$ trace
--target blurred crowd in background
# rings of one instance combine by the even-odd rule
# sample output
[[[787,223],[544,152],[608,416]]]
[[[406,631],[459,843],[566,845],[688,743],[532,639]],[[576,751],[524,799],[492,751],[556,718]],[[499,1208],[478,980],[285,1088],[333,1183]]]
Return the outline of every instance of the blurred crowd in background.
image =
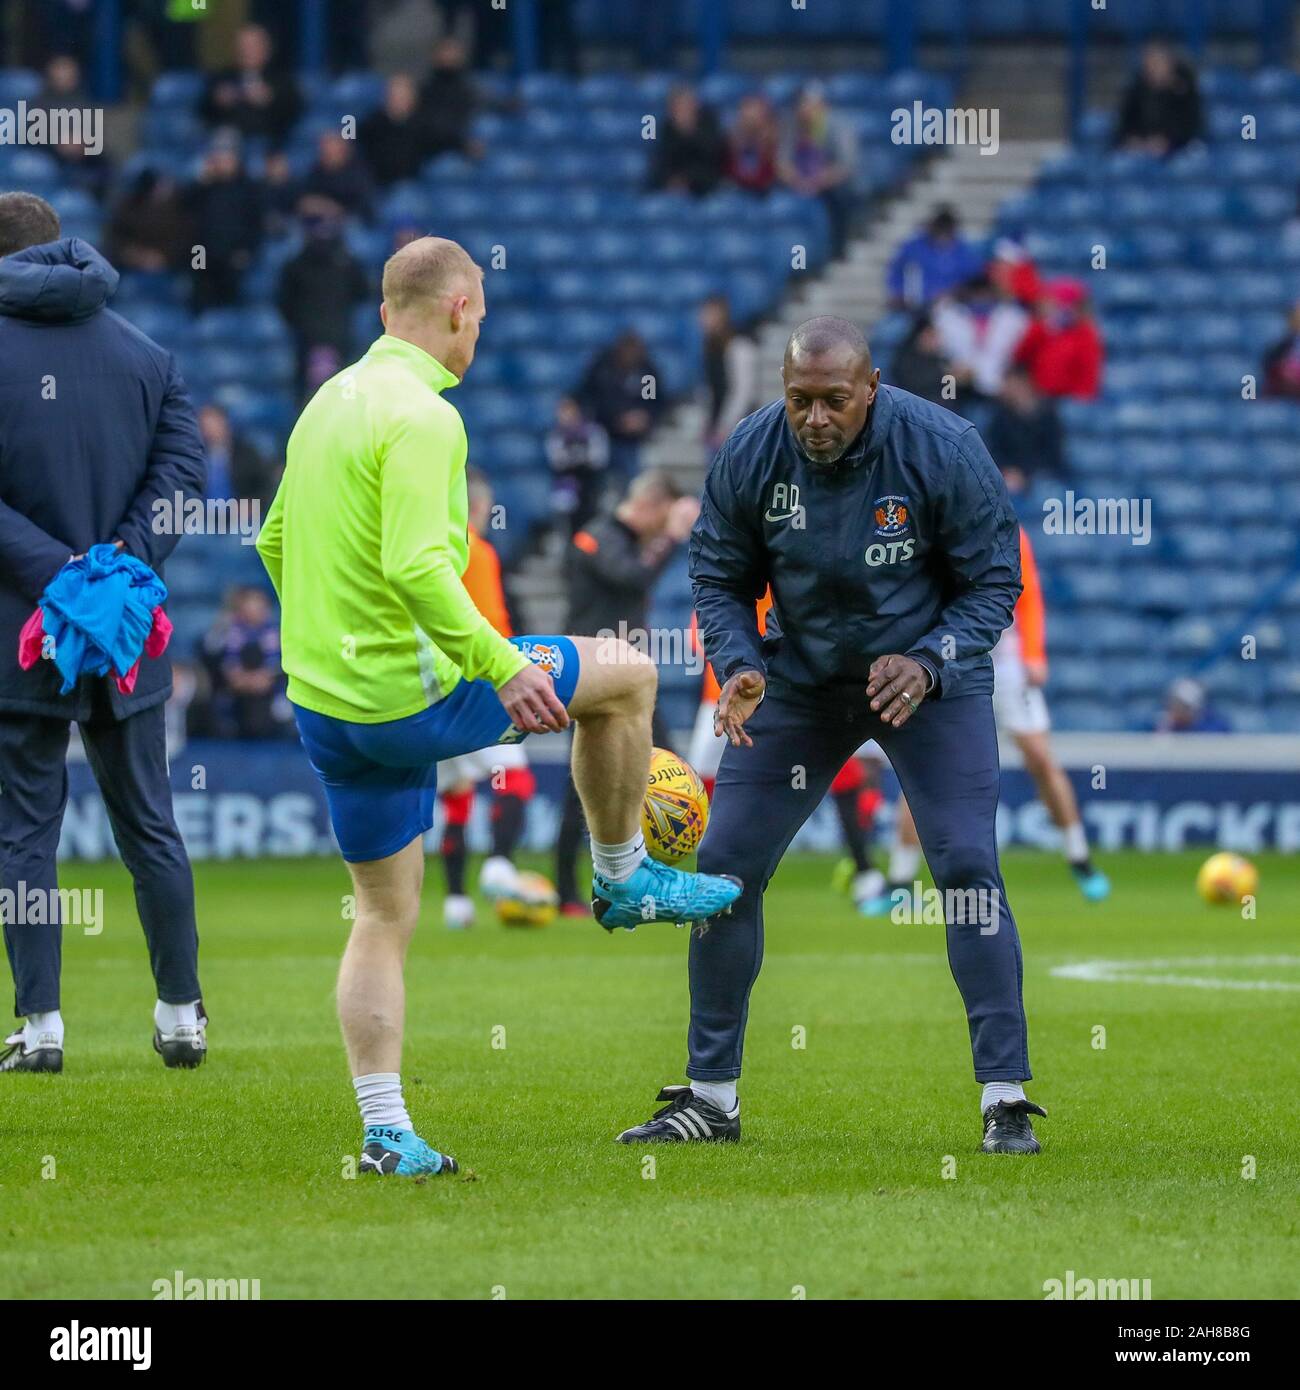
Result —
[[[106,255],[124,271],[184,271],[197,240],[206,248],[205,272],[191,276],[193,313],[239,303],[245,274],[265,239],[296,228],[302,246],[281,268],[273,299],[295,342],[299,400],[362,351],[355,310],[379,297],[374,275],[349,248],[344,231],[356,223],[380,230],[395,249],[430,228],[381,221],[382,194],[444,153],[476,160],[475,116],[509,102],[475,76],[506,57],[508,36],[482,6],[459,0],[384,0],[335,8],[328,36],[331,59],[340,70],[363,63],[386,77],[382,103],[348,132],[322,132],[310,167],[297,173],[284,148],[303,107],[287,57],[297,45],[297,6],[245,4],[246,22],[224,36],[180,21],[174,5],[126,3],[131,90],[140,97],[157,71],[197,67],[205,76],[200,109],[209,137],[191,178],[148,166],[126,173],[75,144],[53,150],[68,183],[96,200],[106,213]],[[964,236],[959,208],[943,206],[898,249],[887,270],[890,305],[911,315],[910,329],[890,364],[889,381],[975,420],[1014,494],[1067,472],[1058,402],[1097,400],[1104,384],[1105,347],[1086,284],[1076,277],[1044,277],[1014,238],[988,246]],[[819,82],[806,83],[783,118],[761,93],[745,97],[728,122],[684,80],[667,95],[648,176],[648,187],[697,199],[729,186],[760,198],[781,187],[823,202],[834,256],[842,252],[865,210],[853,184],[863,153]],[[551,478],[552,525],[565,541],[623,498],[641,466],[641,449],[673,403],[661,393],[647,400],[642,382],[661,373],[644,338],[630,328],[596,351],[549,421],[540,421]],[[255,739],[293,736],[279,663],[275,609],[266,590],[248,584],[233,590],[190,663],[178,662],[176,707],[190,734]],[[1169,44],[1149,43],[1114,116],[1113,146],[1166,159],[1202,138],[1203,116],[1196,72]],[[24,23],[5,28],[0,62],[40,68],[44,106],[88,106],[85,72],[92,52],[91,5],[71,1],[24,7]],[[736,323],[725,295],[702,302],[704,450],[712,451],[764,396],[752,323]],[[271,499],[283,462],[237,429],[219,404],[201,408],[212,497]],[[1282,340],[1260,345],[1263,392],[1300,401],[1300,303]],[[567,0],[543,0],[543,64],[562,73],[575,63]],[[1168,727],[1176,729],[1210,717],[1188,683],[1170,703]],[[646,7],[646,54],[661,52],[651,5]]]

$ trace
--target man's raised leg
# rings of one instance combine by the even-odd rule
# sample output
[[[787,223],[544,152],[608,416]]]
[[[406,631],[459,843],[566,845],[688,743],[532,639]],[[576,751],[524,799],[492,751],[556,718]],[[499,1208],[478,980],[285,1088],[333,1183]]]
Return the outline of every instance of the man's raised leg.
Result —
[[[688,873],[648,860],[639,822],[651,755],[651,729],[658,675],[651,660],[618,638],[574,637],[582,673],[568,709],[577,724],[573,748],[573,779],[585,812],[591,836],[595,916],[607,928],[633,928],[642,922],[703,920],[729,908],[740,892],[740,882],[727,877]]]
[[[572,751],[572,776],[584,809],[592,842],[625,842],[637,833],[651,754],[651,723],[657,688],[657,670],[649,658],[618,638],[573,638],[581,659],[581,677],[568,710],[577,722]]]

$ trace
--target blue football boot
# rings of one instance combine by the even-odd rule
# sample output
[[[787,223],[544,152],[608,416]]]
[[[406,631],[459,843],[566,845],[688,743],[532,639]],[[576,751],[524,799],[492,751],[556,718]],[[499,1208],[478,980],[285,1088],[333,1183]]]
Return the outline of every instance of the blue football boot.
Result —
[[[663,921],[682,923],[701,921],[728,910],[744,889],[741,880],[729,875],[713,875],[685,872],[646,857],[628,879],[615,884],[598,873],[593,874],[592,913],[606,930],[621,928],[632,930],[644,923]]]
[[[1088,860],[1078,864],[1072,864],[1070,868],[1085,899],[1091,902],[1102,902],[1110,895],[1110,883],[1106,875]]]
[[[449,1155],[438,1153],[411,1130],[374,1125],[365,1127],[359,1172],[371,1172],[382,1175],[398,1175],[407,1176],[453,1174],[459,1171],[457,1161]]]
[[[869,917],[892,917],[896,909],[909,916],[915,910],[913,886],[909,883],[886,886],[885,890],[874,896],[865,897],[857,903],[859,914]]]

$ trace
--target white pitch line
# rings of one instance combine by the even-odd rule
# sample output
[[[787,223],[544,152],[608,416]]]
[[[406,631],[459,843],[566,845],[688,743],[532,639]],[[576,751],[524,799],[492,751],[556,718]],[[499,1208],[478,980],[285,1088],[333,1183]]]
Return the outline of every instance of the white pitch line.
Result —
[[[1053,967],[1049,973],[1056,977],[1090,982],[1155,984],[1211,989],[1282,991],[1289,992],[1300,991],[1300,982],[1273,980],[1243,980],[1212,976],[1193,976],[1150,972],[1182,967],[1300,967],[1300,956],[1277,955],[1273,956],[1230,956],[1178,957],[1143,960],[1096,960]]]

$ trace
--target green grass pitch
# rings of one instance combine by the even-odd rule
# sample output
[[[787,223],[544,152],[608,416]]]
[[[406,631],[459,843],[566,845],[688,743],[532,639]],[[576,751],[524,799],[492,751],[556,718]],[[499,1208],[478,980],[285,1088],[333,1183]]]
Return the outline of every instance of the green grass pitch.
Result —
[[[1055,857],[1015,852],[1004,868],[1024,941],[1035,1098],[1049,1109],[1039,1158],[982,1157],[965,1022],[937,927],[862,920],[829,887],[830,861],[792,855],[768,891],[767,961],[754,995],[746,1058],[743,1144],[642,1150],[614,1145],[613,1134],[647,1116],[659,1085],[683,1080],[686,933],[663,925],[608,937],[591,922],[560,921],[545,930],[505,930],[484,911],[471,934],[443,930],[435,862],[408,968],[407,1099],[424,1137],[456,1154],[473,1176],[419,1182],[350,1177],[360,1133],[332,1007],[333,972],[345,937],[343,865],[331,861],[204,864],[197,871],[211,1057],[196,1073],[167,1073],[150,1049],[152,988],[128,882],[120,868],[68,866],[63,885],[105,888],[105,929],[97,937],[69,929],[65,943],[66,1072],[60,1077],[0,1076],[0,1232],[5,1236],[7,1296],[151,1298],[159,1278],[259,1279],[261,1297],[1042,1298],[1047,1279],[1150,1279],[1154,1298],[1291,1297],[1297,1285],[1300,1170],[1297,1137],[1300,875],[1285,857],[1263,855],[1257,919],[1202,904],[1192,890],[1198,855],[1105,857],[1116,891],[1107,905],[1085,905]],[[1052,973],[1088,961],[1142,962],[1086,979]]]

